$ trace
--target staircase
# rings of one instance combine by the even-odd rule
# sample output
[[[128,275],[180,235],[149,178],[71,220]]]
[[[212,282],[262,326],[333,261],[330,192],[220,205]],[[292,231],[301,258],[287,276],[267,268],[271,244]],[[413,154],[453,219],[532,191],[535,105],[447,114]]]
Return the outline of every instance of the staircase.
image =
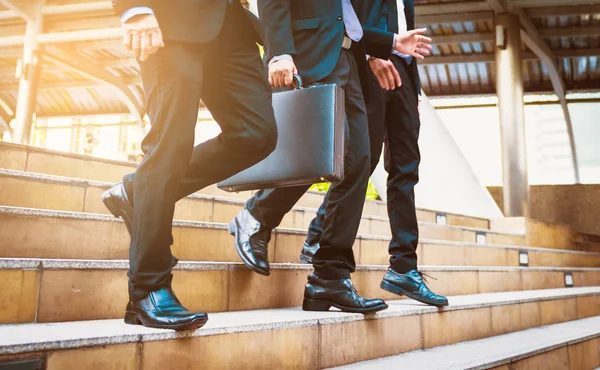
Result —
[[[390,309],[373,315],[301,311],[302,293],[311,266],[296,263],[307,227],[323,197],[321,193],[307,193],[274,233],[269,249],[272,272],[267,278],[247,270],[239,259],[225,225],[240,210],[251,193],[229,194],[210,186],[176,204],[173,252],[181,261],[174,270],[174,290],[188,309],[210,312],[208,324],[197,331],[179,333],[123,324],[122,317],[127,299],[128,235],[123,223],[108,214],[100,199],[101,193],[136,165],[0,142],[0,306],[0,368],[47,369],[315,369],[337,367],[419,369],[595,369],[600,362],[600,238],[568,232],[563,226],[528,222],[525,233],[511,232],[511,226],[495,226],[496,221],[419,209],[418,214],[421,237],[418,253],[422,271],[430,275],[429,286],[437,293],[450,296],[450,307],[439,309],[399,298],[378,288],[388,263],[387,245],[391,236],[384,202],[367,201],[354,251],[358,267],[352,278],[361,295],[389,299]]]

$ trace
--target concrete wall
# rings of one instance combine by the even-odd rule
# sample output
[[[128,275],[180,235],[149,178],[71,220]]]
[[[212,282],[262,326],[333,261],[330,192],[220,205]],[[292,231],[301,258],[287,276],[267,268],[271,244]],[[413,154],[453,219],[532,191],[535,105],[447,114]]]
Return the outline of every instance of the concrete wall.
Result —
[[[530,188],[531,212],[531,218],[546,222],[564,224],[572,226],[574,230],[579,232],[600,235],[600,185],[537,185]],[[500,207],[503,208],[502,199],[502,191],[501,187],[488,187],[488,189]]]

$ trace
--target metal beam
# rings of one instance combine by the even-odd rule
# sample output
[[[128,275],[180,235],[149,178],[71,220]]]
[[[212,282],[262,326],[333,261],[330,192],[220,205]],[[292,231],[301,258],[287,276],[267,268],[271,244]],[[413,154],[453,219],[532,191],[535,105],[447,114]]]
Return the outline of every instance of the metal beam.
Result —
[[[568,4],[570,6],[589,5],[600,4],[600,0],[511,0],[511,4],[516,7],[524,8],[535,7],[561,6]]]
[[[10,108],[9,107],[8,105],[4,100],[0,98],[0,134],[1,134],[5,131],[13,132],[10,126],[10,123],[14,117],[14,112],[9,112],[6,110]]]
[[[560,16],[574,15],[591,14],[596,14],[600,13],[600,4],[590,4],[592,5],[568,6],[559,6],[538,8],[534,8],[526,9],[526,12],[529,17],[537,17]],[[565,5],[564,3],[561,5]]]
[[[442,56],[431,56],[418,63],[421,65],[442,64],[485,63],[495,63],[495,55],[486,53],[477,53],[475,54],[454,55]],[[566,58],[589,57],[595,57],[600,55],[600,48],[593,48],[589,49],[566,49],[552,50],[553,54],[555,58]],[[532,52],[524,52],[522,55],[522,61],[530,61],[539,60],[538,56]]]
[[[80,74],[85,77],[95,81],[108,84],[116,88],[130,112],[139,123],[143,122],[143,108],[125,82],[120,78],[115,76],[100,66],[97,66],[94,61],[83,57],[76,53],[68,50],[58,49],[68,54],[68,61],[53,54],[43,53],[43,59],[59,65],[67,69]]]
[[[112,10],[112,6],[111,1],[104,0],[106,1],[100,1],[76,4],[56,5],[47,5],[42,8],[42,15],[50,15],[65,14],[78,13],[100,11]],[[7,7],[12,10],[0,11],[0,20],[16,18],[21,17],[18,10],[14,10],[12,7]],[[8,0],[2,0],[3,2]]]
[[[497,14],[506,12],[506,10],[503,3],[499,0],[486,0],[488,4],[493,10]]]
[[[417,14],[415,17],[415,23],[418,25],[428,25],[444,23],[460,23],[493,20],[494,13],[490,11],[481,11],[477,12],[465,12],[461,13],[441,14],[437,14],[425,15]]]
[[[0,4],[11,10],[15,15],[15,17],[19,17],[24,19],[29,22],[35,20],[37,16],[38,9],[36,9],[37,5],[33,1],[21,0],[0,0]]]
[[[566,89],[564,81],[560,75],[554,54],[533,23],[523,10],[519,8],[512,9],[519,17],[522,28],[521,33],[521,37],[526,46],[535,53],[546,68],[556,95],[558,98],[563,111],[568,133],[573,164],[575,181],[578,185],[581,182],[576,147],[572,122],[566,98]]]
[[[38,43],[42,44],[57,43],[71,42],[95,40],[114,39],[118,39],[123,37],[123,30],[119,27],[113,27],[111,28],[73,31],[61,32],[46,33],[38,35]],[[9,36],[0,38],[0,47],[21,45],[24,43],[25,37],[23,36]]]
[[[441,3],[418,5],[416,5],[416,13],[421,16],[428,15],[435,15],[457,13],[472,12],[489,11],[490,9],[489,5],[484,1],[459,1],[457,2]]]

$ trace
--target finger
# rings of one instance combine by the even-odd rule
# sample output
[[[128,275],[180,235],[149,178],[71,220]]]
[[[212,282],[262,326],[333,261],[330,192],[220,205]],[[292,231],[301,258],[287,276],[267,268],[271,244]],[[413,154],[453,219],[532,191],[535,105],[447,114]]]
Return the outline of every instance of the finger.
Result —
[[[424,56],[426,56],[430,55],[430,51],[426,49],[416,48],[416,53],[420,54]]]
[[[270,86],[274,88],[275,86],[276,88],[275,84],[275,81],[273,76],[270,72],[269,77],[269,82]]]
[[[427,32],[427,28],[418,28],[420,29],[415,29],[407,32],[412,36],[413,35],[421,35],[426,33]]]
[[[385,82],[381,77],[379,74],[377,74],[375,75],[381,88],[385,90],[387,90],[387,88]]]
[[[428,50],[432,50],[432,45],[430,44],[422,43],[418,43],[417,46],[419,48],[427,49]]]
[[[152,37],[150,33],[148,32],[143,32],[140,36],[140,60],[143,61],[147,60],[152,51],[151,52],[152,46]]]
[[[155,32],[154,30],[154,36],[155,34],[158,39],[158,42],[153,42],[153,44],[160,48],[165,46],[161,29],[159,28],[157,28]]]
[[[402,81],[400,76],[396,68],[392,68],[392,74],[394,78],[396,88],[402,86]]]
[[[134,54],[135,58],[139,58],[140,54],[140,44],[141,38],[139,33],[138,32],[134,32],[132,35],[132,42],[131,42],[133,54]]]
[[[387,79],[388,83],[388,89],[390,89],[390,90],[395,88],[395,79],[393,74],[391,70],[393,68],[386,68],[385,71],[385,78]]]
[[[276,84],[278,88],[282,88],[285,86],[284,83],[284,76],[282,72],[283,71],[278,71],[278,72],[276,80]]]
[[[417,53],[418,52],[415,52],[411,53],[411,55],[412,56],[419,60],[423,60],[426,58],[422,55]]]
[[[159,48],[164,46],[162,39],[162,36],[159,30],[156,30],[151,33],[151,43],[153,50],[153,52],[156,52]]]
[[[432,43],[432,39],[428,37],[424,36],[417,36],[417,38],[416,38],[419,43],[427,44],[431,44]]]
[[[289,70],[284,76],[284,80],[285,86],[287,86],[288,87],[293,85],[293,70]]]
[[[123,38],[123,44],[128,51],[132,51],[132,36],[131,32],[127,30],[124,35]]]

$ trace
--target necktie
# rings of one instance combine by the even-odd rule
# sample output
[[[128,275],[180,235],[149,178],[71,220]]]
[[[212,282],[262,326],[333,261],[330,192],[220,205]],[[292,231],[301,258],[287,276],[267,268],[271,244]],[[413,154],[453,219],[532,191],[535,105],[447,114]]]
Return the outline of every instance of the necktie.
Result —
[[[356,42],[361,41],[363,34],[362,27],[353,7],[350,0],[342,0],[343,19],[345,28],[346,35],[351,39]]]

